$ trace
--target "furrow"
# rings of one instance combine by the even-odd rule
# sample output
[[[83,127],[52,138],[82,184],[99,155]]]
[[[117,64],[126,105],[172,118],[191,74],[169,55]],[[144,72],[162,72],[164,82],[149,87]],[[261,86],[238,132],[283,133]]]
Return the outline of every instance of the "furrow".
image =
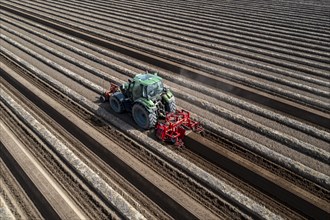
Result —
[[[190,17],[190,21],[194,19],[194,17],[198,17],[199,19],[203,19],[206,21],[210,18],[203,16],[199,15],[196,13],[189,11],[189,5],[184,12],[178,10],[174,10],[173,6],[171,7],[168,2],[158,11],[161,11],[154,16],[157,17],[161,16],[168,17],[172,14],[170,13],[177,15],[169,18],[172,20],[176,20],[179,18],[186,19],[184,18]],[[143,14],[148,13],[152,13],[153,6],[152,5],[153,1],[147,4],[140,5],[136,3],[124,2],[126,3],[120,2],[122,3],[115,3],[113,7],[120,8],[127,8],[131,11],[137,12],[143,12]],[[287,19],[283,16],[279,17],[275,17],[276,21],[277,27],[275,31],[282,30],[280,29],[288,30],[289,25],[297,24],[291,21],[291,19]],[[316,22],[312,23],[309,25],[304,24],[304,20],[307,17],[302,17],[299,19],[300,25],[293,26],[298,29],[307,30],[302,28],[306,25],[308,29],[314,30],[322,34],[321,30],[320,30],[315,27],[319,24]],[[274,22],[268,21],[265,19],[264,21],[256,20],[260,23],[264,25],[269,26],[269,24],[274,25]],[[103,2],[99,1],[94,1],[95,3],[103,8],[107,8],[109,6]],[[245,7],[242,14],[246,14],[247,11]],[[223,11],[221,6],[216,12]],[[246,21],[246,17],[242,17],[244,23],[245,19]],[[84,2],[90,3],[90,1],[86,0]],[[280,22],[284,19],[286,22]],[[321,21],[319,17],[317,21]],[[231,14],[234,12],[230,10]],[[265,18],[268,16],[262,16]],[[279,25],[283,23],[282,26]],[[211,15],[212,20],[212,12]],[[176,6],[177,4],[173,5]],[[224,17],[221,18],[225,19]],[[168,9],[171,8],[171,10]]]
[[[264,37],[264,38],[268,38],[267,37],[271,40],[280,41],[284,38],[287,39],[291,39],[295,41],[296,42],[302,42],[311,43],[312,47],[314,47],[320,45],[326,46],[330,46],[330,43],[327,42],[328,39],[326,38],[318,40],[308,40],[308,36],[302,35],[302,37],[295,37],[291,36],[294,34],[290,33],[286,35],[276,35],[272,38],[268,36],[274,35],[274,32],[268,31]],[[49,3],[47,5],[61,9],[64,7],[68,7],[69,5],[69,9],[67,8],[68,11],[77,12],[73,9],[79,8],[78,14],[84,12],[88,13],[92,13],[92,17],[99,18],[102,20],[108,20],[105,18],[111,18],[112,16],[113,10],[111,14],[107,13],[102,14],[101,13],[102,17],[99,17],[95,15],[100,14],[96,11],[95,10],[95,6],[94,6],[93,11],[88,8],[90,10],[83,9],[81,4],[75,4],[71,1],[68,6],[67,4],[69,3],[64,4],[64,3],[57,2],[54,5]],[[227,31],[230,27],[234,30],[238,28],[235,26],[230,25],[226,25],[225,22],[222,22],[222,27]],[[259,33],[258,32],[254,26],[253,28],[255,31],[255,33]],[[127,13],[124,13],[125,17],[127,16]],[[134,23],[134,21],[131,23],[127,23],[125,24],[130,24]],[[276,38],[274,37],[281,37],[282,39]],[[214,29],[217,27],[213,26],[212,28]],[[114,21],[118,20],[116,17],[116,20],[111,20]],[[247,29],[243,29],[247,31],[249,30]],[[76,6],[80,6],[81,7],[76,7]],[[149,24],[144,24],[147,25]]]
[[[255,122],[252,120],[236,114],[232,112],[203,100],[203,101],[190,95],[186,95],[179,90],[174,88],[172,88],[176,96],[193,103],[203,108],[205,108],[219,115],[242,125],[283,143],[292,148],[296,150],[309,155],[326,163],[330,158],[330,154],[323,150],[301,141],[293,137],[287,135],[281,132],[273,130],[268,127]],[[124,82],[113,77],[109,77],[109,75],[88,65],[82,63],[73,58],[68,56],[49,47],[40,43],[36,42],[32,39],[21,35],[17,32],[9,29],[5,26],[1,26],[3,28],[40,47],[41,47],[47,51],[65,59],[72,63],[84,68],[100,77],[107,79],[111,78],[110,79],[114,82],[119,85]],[[52,63],[51,61],[46,59],[14,42],[7,39],[9,38],[2,38],[10,42],[46,63],[50,64],[63,73],[89,87],[91,85],[89,81],[77,76],[69,70],[65,70],[59,67],[56,63]],[[98,93],[102,93],[103,88],[96,85],[90,88]],[[134,77],[134,73],[127,70],[123,70],[128,73],[130,76]],[[95,57],[88,55],[95,60],[100,60]],[[122,68],[116,67],[122,71]],[[103,63],[107,63],[104,60]]]
[[[207,216],[208,220],[217,218],[205,208],[176,187],[181,184],[190,185],[191,188],[197,187],[191,185],[188,178],[182,180],[176,176],[185,176],[181,172],[167,169],[164,175],[164,166],[170,166],[165,161],[148,156],[142,160],[146,165],[141,163],[140,159],[141,155],[137,154],[133,149],[143,148],[124,135],[109,126],[102,126],[103,122],[92,113],[88,112],[63,96],[55,90],[42,83],[36,83],[35,76],[21,69],[17,72],[33,81],[32,85],[16,73],[14,73],[9,69],[5,67],[6,75],[6,81],[23,93],[26,99],[30,100],[45,113],[39,115],[45,115],[44,120],[48,121],[57,132],[58,131],[67,138],[73,145],[71,149],[90,167],[128,201],[135,207],[148,219],[162,218],[163,219],[169,219],[170,217],[182,219],[195,219],[195,217]],[[232,212],[225,209],[216,210],[219,206],[213,209],[217,211],[225,211],[221,214],[230,216]],[[39,91],[37,88],[41,88],[56,101],[51,101],[44,93]],[[203,191],[199,189],[196,194],[200,193],[205,198],[210,195],[203,195]],[[33,111],[40,111],[35,109],[33,105],[28,107]],[[63,128],[70,134],[68,138]],[[56,128],[57,123],[62,127]],[[151,168],[158,172],[151,171]],[[64,108],[61,104],[65,106],[68,110]],[[172,175],[166,174],[174,172]],[[164,177],[170,181],[165,181]],[[164,211],[168,214],[163,215]],[[21,95],[14,94],[18,97]],[[156,168],[153,164],[157,164]],[[155,216],[150,215],[151,212]],[[55,123],[50,122],[55,120]],[[156,205],[159,205],[162,210]],[[127,150],[130,154],[126,153]],[[182,182],[177,184],[178,181]]]
[[[220,74],[220,75],[224,75],[230,78],[233,78],[249,85],[258,86],[256,87],[262,88],[269,92],[273,92],[277,93],[286,98],[288,98],[294,100],[301,100],[301,102],[305,103],[310,105],[319,106],[319,108],[323,108],[324,110],[328,111],[330,105],[323,101],[317,100],[313,98],[309,97],[299,94],[286,90],[272,86],[267,84],[261,83],[258,81],[249,79],[249,80],[244,77],[237,76],[237,75],[233,73],[234,71],[230,73],[226,71],[221,71],[220,72],[218,68],[211,67],[204,65],[200,65],[197,66],[202,66],[203,69],[207,70],[212,73],[216,72]],[[196,65],[196,63],[190,61],[191,65]],[[162,55],[168,57],[167,53],[163,53],[165,55]],[[188,63],[185,59],[184,61],[180,61]],[[178,60],[182,60],[177,58],[176,58]],[[159,51],[156,52],[159,53]]]
[[[319,152],[319,149],[307,144],[307,146],[302,142],[297,139],[273,130],[269,128],[258,123],[256,123],[249,119],[245,118],[225,109],[194,97],[186,95],[173,87],[173,90],[177,96],[189,101],[203,108],[205,107],[220,116],[227,118],[245,126],[253,129],[257,132],[261,133],[283,143],[285,143],[299,151],[306,152],[310,152],[309,154],[321,159],[324,160],[324,156],[328,153],[324,152]],[[49,52],[54,54],[74,64],[87,70],[104,79],[120,84],[124,82],[119,79],[111,76],[86,64],[82,63],[75,59],[57,51],[51,48],[26,37],[19,35],[16,31],[11,31],[11,32],[44,49]],[[84,55],[90,59],[106,65],[117,70],[118,71],[128,75],[133,78],[135,73],[126,69],[121,68],[120,66],[116,66],[104,60],[100,59],[93,55],[84,52],[68,45],[63,45],[67,48],[79,54]],[[91,89],[99,93],[103,91],[101,87],[91,88]],[[79,78],[79,82],[84,82],[83,85],[89,85],[88,81],[84,80],[83,78]],[[6,29],[6,25],[2,27]],[[46,61],[44,62],[50,63],[50,61]],[[69,76],[73,76],[72,72]],[[60,69],[59,66],[55,68]],[[325,157],[325,161],[327,160]]]
[[[264,50],[260,48],[256,48],[254,49],[247,45],[246,44],[250,44],[246,41],[244,46],[242,43],[239,47],[237,43],[238,42],[223,42],[222,40],[221,44],[223,44],[236,48],[238,47],[239,50],[247,50],[252,52],[258,54],[259,59],[265,60],[263,59],[266,59],[261,56],[260,58],[260,54],[264,54],[266,55],[270,53],[271,57],[275,57],[281,59],[286,58],[287,60],[297,62],[301,64],[301,62],[305,60],[303,59],[294,59],[290,56],[288,56],[274,52],[275,51]],[[286,62],[281,61],[277,62],[276,63],[276,64],[283,65],[286,67],[304,71],[314,75],[317,74],[323,77],[329,78],[330,76],[327,74],[324,75],[324,73],[318,71],[317,69],[308,67],[303,68],[302,69],[301,65],[293,64]],[[244,54],[244,57],[248,55],[244,52],[237,52],[237,50],[233,51],[235,52],[231,51],[230,52],[241,54],[239,55]],[[228,40],[232,40],[234,38],[228,37]],[[272,60],[271,63],[275,62],[276,61]],[[221,38],[224,36],[222,35],[219,37]],[[185,27],[180,27],[183,28]]]
[[[221,60],[217,58],[210,57],[204,54],[198,54],[195,52],[193,53],[189,51],[185,51],[182,49],[183,47],[200,52],[205,53],[204,49],[197,48],[193,46],[183,43],[169,39],[161,38],[156,35],[147,34],[134,32],[137,27],[133,27],[134,29],[127,30],[131,33],[135,33],[140,35],[146,38],[148,37],[157,40],[157,42],[162,41],[168,44],[162,47],[165,49],[171,49],[168,45],[175,45],[180,47],[180,49],[173,49],[171,50],[175,52],[187,55],[188,56],[193,57],[197,59],[204,60],[222,66],[226,67],[258,77],[283,85],[286,85],[295,88],[299,89],[318,95],[326,97],[330,97],[330,92],[328,92],[326,88],[325,90],[315,88],[312,86],[308,86],[304,85],[300,82],[295,82],[290,79],[285,79],[276,76],[272,76],[270,72],[262,71],[257,71],[248,66],[243,66],[240,60],[234,63],[227,60]],[[125,30],[118,26],[112,26],[110,23],[109,27]],[[85,14],[89,17],[93,17],[93,14]],[[330,84],[323,81],[323,83],[328,84],[325,86],[329,86]],[[252,61],[252,65],[254,65],[256,61]]]
[[[272,66],[266,63],[259,63],[255,62],[255,59],[259,59],[257,55],[255,55],[253,60],[249,60],[249,58],[242,59],[244,58],[242,57],[247,55],[243,53],[238,54],[241,56],[234,56],[232,50],[224,48],[224,45],[219,46],[215,44],[209,43],[212,42],[217,43],[217,39],[206,38],[200,35],[195,34],[188,31],[186,35],[181,26],[181,30],[176,29],[172,28],[165,28],[163,27],[169,24],[165,23],[156,23],[157,25],[150,24],[151,22],[155,23],[155,21],[150,21],[146,24],[147,20],[131,16],[132,17],[127,16],[127,12],[123,18],[122,13],[116,13],[113,9],[110,15],[107,13],[99,13],[95,12],[95,8],[89,7],[88,8],[87,12],[93,12],[93,15],[98,14],[103,17],[99,17],[99,19],[109,21],[109,19],[105,19],[104,17],[112,18],[111,22],[121,24],[135,28],[162,35],[194,44],[195,45],[200,45],[205,47],[208,49],[204,49],[199,47],[182,44],[179,46],[182,46],[193,49],[197,51],[202,52],[222,58],[241,63],[247,64],[275,72],[279,74],[309,81],[317,84],[326,86],[330,86],[328,82],[321,81],[308,76],[304,76],[300,73],[295,73],[282,68],[281,69],[277,66]],[[274,62],[274,58],[271,60],[267,60],[260,58],[262,62],[265,61]],[[82,11],[81,6],[81,1],[76,8]],[[209,50],[208,48],[212,48],[220,51]],[[55,4],[60,5],[59,0]],[[279,62],[276,63],[280,65],[283,61]],[[139,25],[139,26],[131,24],[135,23]],[[183,37],[184,33],[187,37]],[[114,17],[114,14],[119,15]],[[197,41],[198,38],[202,39]],[[156,31],[155,29],[159,30],[161,31]],[[103,10],[100,11],[104,12]],[[152,17],[148,18],[151,19]]]
[[[237,39],[239,42],[242,38],[244,43],[251,44],[251,42],[255,42],[258,47],[264,48],[268,47],[275,51],[283,52],[292,55],[292,54],[303,58],[315,59],[315,62],[319,61],[328,63],[328,59],[325,57],[330,57],[330,53],[325,51],[327,51],[327,47],[321,50],[314,50],[313,48],[309,49],[308,44],[305,43],[300,46],[295,46],[291,44],[287,44],[270,40],[265,39],[261,36],[247,36],[246,37],[247,33],[232,33],[236,31],[231,30],[225,33],[219,33],[224,35],[230,35],[231,40]],[[61,18],[68,20],[73,20],[76,22],[81,23],[80,19],[95,23],[95,19],[89,18],[85,18],[87,17],[77,14],[71,13],[64,11],[59,11],[59,9],[54,9],[54,6],[50,11],[49,7],[44,6],[36,3],[29,3],[29,5],[22,3],[18,3],[13,0],[9,0],[11,1],[14,7],[18,7],[17,5],[35,10],[46,13],[49,15],[54,15],[57,17]],[[304,61],[310,63],[310,60],[306,59]],[[83,24],[87,25],[89,23],[85,22]],[[322,63],[318,63],[318,65],[322,65]],[[116,31],[114,30],[107,30],[110,31]],[[69,11],[71,9],[65,9]],[[74,17],[78,17],[75,20]],[[198,28],[195,28],[195,32]],[[297,52],[301,50],[303,52]],[[299,61],[302,62],[303,60]]]
[[[308,75],[307,75],[302,72],[298,72],[294,71],[285,68],[281,68],[278,66],[284,64],[282,60],[275,61],[274,58],[270,59],[262,56],[258,54],[254,54],[248,55],[243,51],[241,52],[236,50],[234,51],[230,48],[224,48],[224,46],[219,47],[215,44],[204,43],[211,40],[207,38],[203,39],[206,41],[196,41],[195,38],[199,38],[199,35],[189,35],[189,38],[182,38],[183,31],[175,31],[175,34],[179,34],[179,38],[192,43],[204,46],[208,48],[214,48],[221,51],[215,51],[207,49],[205,50],[198,47],[194,47],[196,51],[201,51],[210,55],[212,55],[232,61],[245,64],[252,66],[258,67],[262,70],[266,70],[274,72],[282,75],[291,77],[302,80],[306,82],[310,82],[327,87],[330,86],[330,83],[322,79],[317,79]],[[305,72],[310,72],[315,74],[319,71],[315,69],[311,70],[305,70]],[[16,25],[9,21],[3,16],[2,19],[14,25]],[[1,11],[8,16],[14,18],[9,13],[8,15],[6,11]],[[321,71],[318,73],[321,77],[324,73],[324,71]],[[168,30],[164,31],[168,36],[174,36],[171,34],[167,34]],[[269,63],[273,63],[277,64],[276,66]],[[19,20],[19,17],[15,17],[15,19]],[[256,62],[256,60],[260,60],[260,62]],[[302,68],[301,66],[298,68]],[[326,75],[323,76],[326,77]]]
[[[3,113],[3,121],[9,126],[13,128],[12,131],[16,136],[29,150],[55,179],[65,190],[84,211],[85,215],[89,218],[109,218],[118,219],[118,213],[115,214],[113,208],[109,208],[104,206],[100,199],[95,197],[95,195],[86,184],[81,181],[81,177],[78,177],[76,172],[73,171],[71,166],[67,167],[63,160],[57,155],[30,129],[7,107],[1,104],[1,109]],[[29,196],[36,204],[41,213],[49,218],[51,213],[45,208],[38,194],[36,197],[28,193],[34,189],[30,186],[22,179],[21,185],[29,195]],[[19,174],[15,177],[19,179],[23,177]],[[29,107],[24,106],[25,109],[29,109]],[[47,126],[47,122],[42,124]],[[26,101],[25,99],[21,104]],[[36,218],[40,219],[41,217]]]
[[[264,5],[260,5],[259,2],[255,2],[249,1],[247,2],[241,1],[235,4],[224,2],[219,2],[213,3],[205,2],[208,4],[198,5],[201,7],[212,15],[216,14],[215,12],[219,10],[225,14],[228,12],[232,12],[228,15],[243,13],[247,17],[251,17],[258,18],[257,16],[261,11],[261,15],[268,15],[264,17],[269,18],[274,16],[268,16],[271,15],[281,15],[281,19],[278,19],[281,21],[282,19],[285,20],[286,16],[291,16],[291,15],[299,17],[307,20],[313,18],[319,18],[310,16],[306,17],[292,13],[289,9],[285,11],[290,13],[289,14],[285,13],[281,13],[284,5],[275,5],[274,2],[270,2],[273,10],[270,14],[269,8]],[[172,8],[178,9],[183,6],[187,8],[187,12],[195,12],[198,7],[195,1],[189,1],[172,4],[171,2],[161,1],[160,4],[162,8],[166,8],[166,6],[170,6]],[[142,4],[143,0],[138,2],[145,7],[149,6],[150,8],[154,4],[152,1],[147,4]],[[318,10],[319,15],[326,15],[326,10]],[[315,15],[316,9],[314,8],[309,11],[309,12]],[[295,5],[290,7],[296,7],[301,9],[301,5]],[[305,7],[305,12],[308,13],[308,11]],[[228,7],[232,10],[227,10]],[[235,9],[238,11],[231,11]],[[324,7],[323,7],[319,9],[324,9]],[[329,21],[326,18],[325,21]],[[100,2],[105,2],[103,1],[97,1]],[[137,1],[134,2],[137,4]],[[274,18],[278,18],[277,16]]]
[[[49,202],[56,213],[54,216],[56,218],[78,218],[82,219],[88,217],[83,214],[82,210],[75,204],[71,200],[61,187],[58,186],[55,181],[50,175],[32,155],[26,147],[22,143],[18,142],[12,132],[10,132],[8,127],[1,122],[0,123],[1,137],[4,141],[3,143],[5,151],[9,152],[25,173],[33,183],[39,189],[41,194],[43,194],[45,198],[40,198],[41,202],[43,200]],[[51,195],[46,192],[52,191]]]
[[[316,147],[310,144],[303,142],[296,138],[270,128],[245,117],[234,113],[219,106],[212,104],[207,101],[191,96],[181,93],[179,89],[172,88],[176,96],[181,98],[187,101],[195,104],[203,108],[215,113],[219,116],[226,118],[239,124],[271,138],[286,145],[287,146],[305,154],[309,155],[312,157],[325,163],[329,163],[327,162],[330,161],[330,153],[326,151]]]
[[[2,199],[1,203],[8,207],[10,214],[8,215],[13,215],[12,218],[8,217],[6,218],[10,219],[24,219],[32,218],[36,219],[38,218],[42,218],[41,214],[38,211],[27,195],[24,190],[19,184],[14,175],[10,170],[3,159],[1,154],[0,163],[0,174],[1,172],[0,181],[1,187],[2,187],[0,195]],[[3,144],[1,140],[0,145]],[[6,213],[4,216],[6,217]]]
[[[237,99],[233,97],[212,89],[205,87],[201,87],[196,83],[191,81],[187,83],[186,79],[182,79],[181,77],[173,76],[165,72],[162,72],[161,75],[170,81],[182,86],[198,91],[204,94],[212,96],[220,100],[225,101],[229,103],[245,109],[254,113],[289,126],[299,130],[306,133],[322,139],[326,141],[330,141],[330,137],[328,133],[298,121],[257,106],[242,100]],[[152,72],[153,70],[149,66],[135,62],[134,60],[127,60],[127,58],[123,56],[117,55],[101,48],[95,46],[86,42],[67,35],[53,31],[40,25],[29,23],[29,24],[53,34],[54,34],[84,46],[107,56],[136,67],[140,69],[148,70]],[[25,29],[25,30],[56,44],[76,53],[80,55],[112,68],[116,69],[120,72],[120,69],[107,61],[100,58],[92,55],[70,45],[60,41],[38,32],[30,29]],[[84,64],[79,66],[95,73],[100,77],[112,82],[121,82],[116,78],[104,73],[100,75],[99,72],[90,68],[86,68]]]
[[[178,23],[177,27],[169,24],[170,23],[168,19],[166,20],[164,19],[162,20],[166,22],[160,23],[164,26],[168,26],[173,27],[180,30],[179,34],[183,32],[180,31],[185,30],[189,31],[189,35],[193,34],[194,38],[201,38],[206,41],[211,42],[218,42],[222,45],[227,45],[232,47],[241,48],[245,50],[253,51],[253,49],[257,54],[255,55],[261,55],[259,54],[264,52],[261,48],[257,48],[254,50],[254,49],[247,46],[246,44],[250,43],[249,42],[245,42],[245,46],[243,43],[242,45],[238,47],[237,42],[233,43],[229,43],[234,39],[231,37],[226,38],[222,32],[222,34],[217,36],[217,38],[206,38],[202,36],[205,35],[205,31],[200,31],[199,33],[198,28],[200,27],[193,27],[193,29],[186,29],[184,25],[187,25],[184,23]],[[266,51],[263,53],[271,53],[272,55],[282,59],[287,56],[283,55],[277,55],[272,51]],[[150,19],[152,19],[152,21],[148,21],[149,24],[149,22],[153,23],[155,19],[153,14],[150,14],[152,15],[145,18]],[[133,16],[132,18],[136,20],[140,19],[140,17],[146,16],[144,15],[139,15],[139,17]],[[123,17],[124,10],[122,13],[118,13],[119,17]],[[226,39],[229,41],[219,41],[219,39]],[[317,70],[313,70],[311,73],[315,72]],[[116,12],[112,10],[112,14]],[[299,59],[298,62],[301,62],[301,59]],[[198,35],[193,33],[196,33],[197,31]],[[290,60],[293,58],[287,58]],[[282,65],[281,62],[280,63],[276,63]],[[291,66],[292,69],[295,66]],[[297,66],[294,68],[298,68]],[[127,14],[126,11],[125,14]],[[127,15],[124,16],[127,17]]]
[[[316,129],[300,122],[275,113],[243,101],[236,99],[225,94],[205,87],[201,87],[197,84],[193,82],[186,83],[186,81],[180,77],[173,76],[164,72],[160,74],[171,82],[175,82],[181,86],[185,86],[191,89],[202,92],[204,94],[212,96],[219,99],[256,113],[263,116],[282,123],[290,126],[310,134],[314,135],[327,141],[330,141],[329,134],[321,130]],[[29,23],[48,32],[59,36],[92,49],[93,50],[110,57],[134,66],[140,69],[148,70],[152,72],[153,70],[148,68],[149,66],[138,63],[133,60],[127,60],[126,57],[121,56],[111,53],[106,50],[96,47],[91,44],[85,42],[67,35],[60,34],[49,29],[43,27],[39,25],[36,25]],[[54,39],[38,32],[25,29],[28,31],[47,40],[65,48],[76,53],[86,57],[97,62],[119,71],[122,70],[107,61],[87,53],[70,45]],[[112,82],[119,82],[117,78],[113,78],[111,75],[105,74],[101,74],[100,77],[108,80]],[[97,74],[100,72],[94,70],[90,68],[86,68],[84,64],[79,66]]]
[[[31,154],[68,194],[88,218],[119,217],[130,219],[142,218],[147,219],[219,219],[277,219],[324,218],[329,211],[330,178],[329,173],[330,143],[330,89],[330,37],[329,20],[330,5],[324,1],[317,2],[310,0],[297,2],[285,0],[272,1],[262,4],[258,0],[226,1],[189,0],[180,2],[145,0],[120,1],[92,0],[53,1],[9,0],[1,3],[0,96],[1,119],[22,144],[9,148],[0,141],[2,157],[26,192],[42,216],[53,215],[63,216],[70,212],[69,205],[63,212],[57,211],[66,205],[56,205],[56,194],[52,198],[27,177],[30,166],[23,167],[13,152],[28,149]],[[177,108],[187,110],[193,120],[201,123],[205,130],[201,133],[186,131],[183,149],[159,140],[154,129],[144,131],[134,122],[131,113],[116,114],[109,103],[98,100],[109,82],[120,85],[142,72],[157,72],[174,95]],[[12,213],[16,216],[30,216],[24,208]],[[4,198],[10,208],[15,207],[12,198]],[[35,200],[37,192],[46,203],[44,210],[41,201]]]
[[[264,155],[266,151],[269,155],[267,156],[272,158],[272,160],[277,162],[282,161],[279,163],[286,167],[290,167],[293,163],[295,171],[299,169],[299,167],[304,167],[303,170],[304,171],[300,170],[301,175],[305,176],[310,179],[317,182],[325,187],[328,183],[327,176],[323,174],[318,174],[316,178],[312,178],[313,174],[318,172],[306,167],[298,162],[296,163],[290,159],[282,155],[280,156],[281,160],[277,158],[279,154],[268,149],[263,146],[262,147],[258,144],[250,140],[224,128],[219,129],[219,125],[217,125],[205,119],[200,119],[203,123],[205,125],[212,131],[214,131],[221,136],[230,137],[230,139],[239,141],[241,143],[243,142],[240,140],[245,140],[249,143],[254,143],[250,145],[252,150]],[[76,74],[66,69],[51,61],[46,59],[39,55],[41,59],[45,60],[49,64],[61,71],[61,72],[82,83],[89,88],[98,92],[98,93],[102,93],[103,89],[99,87],[95,84]],[[257,148],[252,145],[256,144]],[[19,47],[24,48],[22,45]],[[269,152],[273,152],[270,155]],[[306,171],[307,169],[307,173],[305,173]],[[135,73],[130,73],[133,74]]]
[[[16,102],[1,88],[1,100],[19,117],[35,132],[45,141],[51,146],[77,170],[92,186],[96,187],[99,192],[103,194],[104,198],[107,198],[112,205],[117,208],[117,209],[121,214],[129,219],[144,219],[144,217],[115,191],[102,179],[83,162],[64,144],[60,141],[51,133],[39,122],[30,114]]]

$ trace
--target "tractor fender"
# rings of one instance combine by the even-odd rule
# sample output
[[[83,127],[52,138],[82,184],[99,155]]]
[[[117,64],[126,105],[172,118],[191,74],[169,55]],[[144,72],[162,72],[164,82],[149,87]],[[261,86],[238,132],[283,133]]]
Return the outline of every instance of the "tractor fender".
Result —
[[[123,102],[125,98],[124,94],[118,91],[112,94],[112,96],[114,96],[121,102]]]
[[[139,103],[146,108],[147,111],[150,112],[156,111],[156,107],[154,103],[150,100],[148,100],[144,98],[140,98],[136,100],[133,104],[134,105],[135,103]]]
[[[162,99],[163,99],[165,103],[167,103],[171,102],[174,98],[174,97],[171,91],[170,90],[166,90],[168,91],[162,95]]]

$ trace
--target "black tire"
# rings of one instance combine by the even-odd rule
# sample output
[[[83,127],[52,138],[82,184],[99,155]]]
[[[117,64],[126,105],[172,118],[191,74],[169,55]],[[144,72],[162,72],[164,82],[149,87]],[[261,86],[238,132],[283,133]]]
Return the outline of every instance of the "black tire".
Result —
[[[176,110],[176,106],[175,99],[173,99],[173,100],[167,103],[165,103],[165,111],[168,112],[175,112]]]
[[[100,98],[100,102],[103,103],[107,100],[106,99],[104,95],[101,95]]]
[[[123,105],[122,102],[120,102],[116,96],[112,95],[109,100],[111,108],[117,113],[121,113],[125,111],[123,110],[125,110]]]
[[[138,103],[137,103],[133,105],[132,112],[133,118],[137,125],[142,128],[145,129],[149,129],[155,127],[155,126],[157,122],[157,117],[156,112],[149,112],[142,104]]]

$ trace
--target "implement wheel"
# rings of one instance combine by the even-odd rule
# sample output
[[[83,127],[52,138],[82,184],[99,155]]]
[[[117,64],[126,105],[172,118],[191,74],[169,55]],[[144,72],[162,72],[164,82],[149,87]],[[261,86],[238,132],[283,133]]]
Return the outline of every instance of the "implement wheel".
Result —
[[[106,102],[106,99],[104,95],[101,95],[99,99],[100,101],[100,103],[102,103]]]

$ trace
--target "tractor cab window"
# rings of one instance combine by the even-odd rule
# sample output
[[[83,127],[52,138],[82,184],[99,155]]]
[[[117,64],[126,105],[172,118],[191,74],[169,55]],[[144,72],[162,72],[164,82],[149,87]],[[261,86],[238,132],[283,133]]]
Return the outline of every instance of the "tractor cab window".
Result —
[[[132,94],[133,92],[133,99],[135,100],[141,97],[142,95],[142,86],[140,84],[136,83],[133,85]]]
[[[148,98],[153,97],[163,92],[163,83],[160,81],[159,80],[158,82],[151,84],[147,86],[145,86],[144,96]]]

